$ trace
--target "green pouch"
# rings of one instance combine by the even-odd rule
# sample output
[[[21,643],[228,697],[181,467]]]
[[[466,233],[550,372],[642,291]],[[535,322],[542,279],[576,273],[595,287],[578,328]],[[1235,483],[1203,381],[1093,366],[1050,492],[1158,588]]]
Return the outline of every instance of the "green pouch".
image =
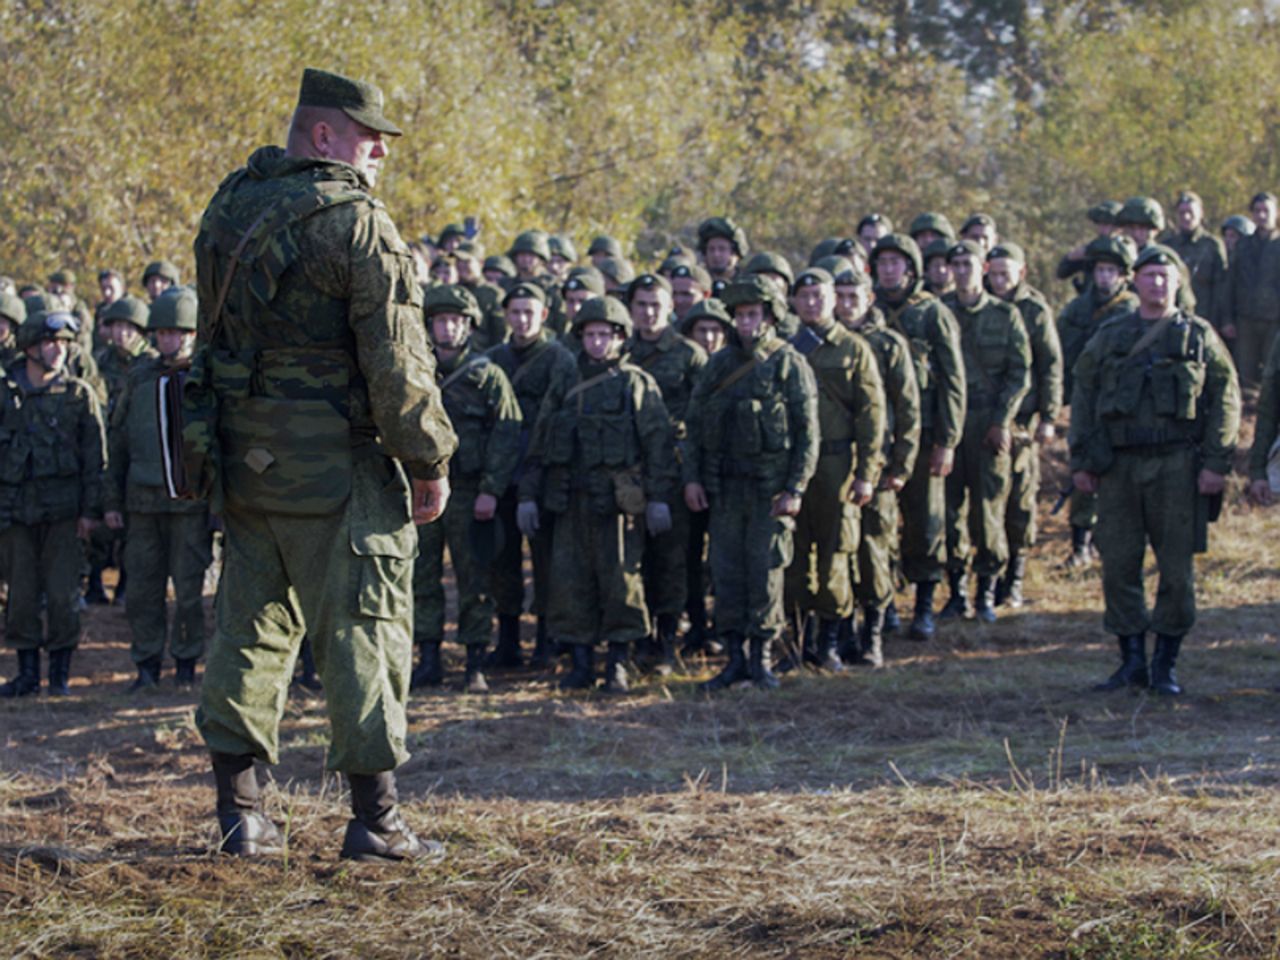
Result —
[[[640,466],[635,466],[615,471],[611,474],[612,479],[615,503],[619,511],[630,516],[640,516],[646,512],[647,503]]]

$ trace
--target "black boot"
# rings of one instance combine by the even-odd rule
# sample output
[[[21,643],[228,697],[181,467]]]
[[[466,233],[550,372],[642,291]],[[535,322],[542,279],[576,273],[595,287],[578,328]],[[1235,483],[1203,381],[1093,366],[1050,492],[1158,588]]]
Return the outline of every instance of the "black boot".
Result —
[[[885,634],[896,632],[901,628],[901,623],[900,616],[897,610],[895,602],[890,602],[885,611],[883,630]]]
[[[483,667],[486,660],[486,644],[480,643],[466,645],[466,661],[463,690],[472,694],[489,693],[489,687],[483,672]]]
[[[118,569],[117,585],[114,591],[111,603],[118,606],[125,604],[126,600],[127,576],[127,571],[122,563]]]
[[[980,621],[986,623],[994,623],[997,618],[995,606],[996,579],[995,575],[979,575],[977,579],[977,593],[975,609],[976,618]]]
[[[486,659],[485,666],[490,669],[516,669],[523,665],[520,647],[520,624],[518,615],[500,615],[498,619],[498,639],[496,647]]]
[[[839,651],[839,633],[841,620],[819,620],[817,628],[817,646],[820,663],[820,667],[824,670],[832,672],[843,672],[846,668]]]
[[[657,662],[654,671],[661,676],[669,676],[675,671],[677,664],[675,646],[676,642],[677,620],[676,615],[666,614],[661,614],[656,619]]]
[[[623,693],[629,691],[629,685],[626,667],[629,651],[629,642],[609,642],[604,677],[603,691],[610,693]]]
[[[408,860],[425,861],[442,859],[445,854],[443,843],[419,839],[404,820],[398,809],[395,779],[390,770],[376,774],[348,774],[354,817],[348,822],[340,857],[367,863],[382,863]]]
[[[309,637],[304,637],[300,646],[298,662],[299,668],[298,672],[291,682],[291,685],[312,691],[322,691],[323,686],[317,675],[313,647]]]
[[[1122,664],[1107,680],[1094,686],[1094,691],[1105,692],[1130,687],[1145,687],[1150,683],[1145,652],[1145,635],[1118,636],[1118,643],[1122,658]]]
[[[858,656],[854,662],[860,665],[875,668],[883,668],[883,643],[882,638],[885,613],[883,609],[872,606],[864,606],[862,628],[860,632]]]
[[[0,686],[0,698],[14,698],[38,694],[40,689],[40,654],[38,649],[17,650],[18,674]]]
[[[933,610],[934,597],[938,583],[932,581],[917,582],[914,616],[909,635],[911,639],[919,641],[928,641],[935,635],[935,622]]]
[[[855,626],[855,617],[851,615],[840,620],[837,636],[838,642],[837,649],[841,660],[847,664],[857,661],[859,653]]]
[[[87,581],[87,585],[84,597],[86,603],[92,605],[107,605],[110,601],[104,589],[102,578],[103,567],[95,566],[90,569]]]
[[[62,648],[62,649],[50,651],[48,655],[48,693],[52,696],[66,696],[70,695],[69,682],[69,676],[73,652],[73,648]]]
[[[763,690],[772,690],[780,687],[780,682],[771,669],[770,658],[770,642],[762,638],[752,637],[749,642],[750,650],[749,672],[751,680],[756,687]]]
[[[572,660],[572,667],[570,673],[560,681],[559,686],[561,690],[582,690],[591,689],[594,685],[594,650],[592,644],[569,644]]]
[[[966,571],[949,570],[947,574],[950,594],[946,603],[938,615],[938,620],[961,619],[969,614],[967,575]]]
[[[162,668],[162,658],[158,655],[154,655],[136,663],[137,676],[130,688],[130,693],[157,688],[160,683]]]
[[[689,600],[686,606],[686,612],[688,616],[690,625],[688,632],[684,635],[681,653],[685,658],[702,653],[707,653],[706,646],[710,637],[705,601],[701,598]]]
[[[529,662],[531,668],[537,670],[544,670],[552,665],[553,659],[552,645],[549,638],[546,618],[542,616],[537,616],[535,647]]]
[[[1150,666],[1150,684],[1153,691],[1161,695],[1175,696],[1182,693],[1183,689],[1178,682],[1174,669],[1183,637],[1158,634]]]
[[[284,844],[276,827],[261,811],[258,785],[254,771],[254,761],[252,755],[236,755],[215,752],[211,755],[217,793],[217,816],[220,835],[219,852],[246,857],[279,854]]]
[[[418,689],[428,687],[439,687],[443,682],[443,666],[441,656],[441,641],[437,639],[424,639],[419,641],[420,656],[418,665],[411,674],[411,689]]]
[[[1072,547],[1070,554],[1065,562],[1065,566],[1069,569],[1083,569],[1088,567],[1093,563],[1092,533],[1090,528],[1072,525],[1071,530]]]
[[[1023,587],[1027,560],[1026,555],[1019,550],[1013,550],[1011,554],[1004,576],[998,581],[996,590],[995,601],[996,606],[1006,606],[1012,608],[1020,608],[1024,602]]]
[[[196,674],[198,658],[175,658],[175,672],[174,683],[180,689],[192,689],[196,684]]]
[[[743,681],[751,680],[751,676],[744,648],[744,639],[741,634],[732,633],[724,635],[723,644],[728,652],[729,660],[717,675],[699,685],[699,689],[709,692],[725,689]]]

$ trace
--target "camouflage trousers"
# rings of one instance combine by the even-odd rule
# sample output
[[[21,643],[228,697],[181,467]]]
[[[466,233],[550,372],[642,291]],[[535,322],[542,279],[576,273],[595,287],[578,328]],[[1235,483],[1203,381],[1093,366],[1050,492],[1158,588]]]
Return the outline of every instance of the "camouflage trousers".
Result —
[[[715,597],[715,622],[718,635],[733,633],[747,637],[770,640],[779,635],[784,625],[784,574],[793,557],[794,518],[770,516],[773,494],[762,490],[754,477],[724,477],[710,504],[710,561]]]
[[[1006,509],[1005,526],[1008,550],[1026,552],[1035,545],[1037,537],[1037,501],[1040,483],[1040,446],[1024,428],[1015,429],[1010,459],[1011,468],[1010,483]]]
[[[652,617],[671,615],[676,617],[685,610],[689,587],[690,537],[690,514],[681,497],[676,497],[671,504],[672,529],[663,534],[646,536],[642,566],[646,604]]]
[[[473,547],[474,502],[477,494],[475,489],[454,489],[442,518],[436,522],[418,527],[419,553],[414,566],[413,584],[414,600],[414,635],[417,640],[443,640],[445,625],[444,551],[447,544],[451,566],[454,572],[459,606],[457,640],[464,644],[487,644],[491,639],[495,606],[491,589],[491,564],[478,565]]]
[[[801,510],[796,518],[793,537],[794,555],[785,572],[784,593],[787,612],[814,613],[821,619],[830,621],[844,618],[853,612],[853,589],[851,579],[851,558],[856,554],[859,537],[859,510],[843,495],[849,481],[850,457],[847,453],[820,456],[815,473],[803,498]]]
[[[930,474],[929,461],[934,443],[932,435],[922,435],[920,449],[910,478],[899,495],[899,503],[903,522],[900,545],[902,567],[905,578],[914,583],[940,581],[946,563],[947,551],[945,532],[946,514],[945,479]]]
[[[898,509],[897,494],[889,490],[878,490],[870,503],[860,509],[861,521],[860,537],[856,557],[857,575],[854,588],[856,598],[864,606],[886,607],[892,600],[895,592],[893,565],[893,555],[898,536]]]
[[[1269,354],[1277,328],[1274,323],[1266,321],[1242,320],[1237,324],[1237,334],[1232,351],[1237,367],[1242,386],[1255,386],[1260,383],[1262,369]]]
[[[77,520],[70,519],[45,523],[11,526],[0,533],[0,569],[5,570],[9,586],[8,602],[5,611],[5,633],[7,645],[19,650],[47,649],[51,651],[77,648],[80,637],[79,609],[82,544],[76,535]],[[48,625],[47,640],[42,615],[41,596]]]
[[[196,512],[131,513],[128,517],[128,530],[125,548],[125,562],[130,572],[127,613],[132,635],[131,656],[137,662],[164,655],[167,634],[166,599],[168,581],[173,580],[176,603],[169,649],[175,659],[197,659],[204,653],[205,639],[203,601],[204,575],[211,561],[211,533],[207,510]]]
[[[497,518],[502,528],[502,546],[495,559],[492,570],[492,588],[498,614],[502,616],[519,616],[525,609],[525,595],[523,571],[523,537],[516,523],[518,499],[515,487],[511,487],[499,500]],[[540,617],[547,613],[548,586],[555,515],[543,509],[540,529],[529,542],[529,548],[533,578],[533,598],[530,610]]]
[[[967,571],[970,554],[974,554],[973,569],[980,576],[996,575],[1002,571],[1008,560],[1008,542],[1005,530],[1005,513],[1009,493],[1011,454],[994,452],[984,441],[990,425],[989,418],[980,413],[967,419],[963,439],[956,451],[954,470],[946,479],[946,529],[947,569],[953,573]]]
[[[1196,620],[1194,573],[1196,469],[1195,452],[1189,447],[1153,456],[1117,449],[1112,467],[1101,477],[1098,496],[1098,525],[1094,533],[1102,559],[1106,630],[1121,637],[1149,631],[1179,637],[1190,631]],[[1154,552],[1159,575],[1154,611],[1148,611],[1143,578],[1143,562],[1148,541]]]
[[[642,519],[614,512],[603,514],[590,510],[590,497],[580,496],[572,499],[568,510],[555,516],[547,616],[550,634],[563,643],[589,645],[598,642],[629,642],[649,635],[651,624],[645,601],[641,563],[646,540]]]
[[[303,634],[310,638],[325,692],[332,734],[326,762],[330,770],[370,774],[392,769],[406,760],[406,709],[412,654],[412,577],[418,537],[411,521],[409,484],[401,466],[379,455],[354,464],[350,498],[339,512],[309,518],[264,513],[226,506],[224,566],[218,590],[216,629],[210,646],[196,722],[210,750],[255,757],[273,764],[279,760],[279,725]]]

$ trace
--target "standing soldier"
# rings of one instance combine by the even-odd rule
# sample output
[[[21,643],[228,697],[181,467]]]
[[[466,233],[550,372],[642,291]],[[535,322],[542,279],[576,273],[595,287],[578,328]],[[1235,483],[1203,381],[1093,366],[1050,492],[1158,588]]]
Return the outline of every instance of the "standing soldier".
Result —
[[[889,218],[879,213],[873,212],[863,216],[858,223],[855,232],[862,259],[869,257],[877,241],[882,237],[893,231],[893,223]]]
[[[11,588],[5,612],[5,640],[18,654],[18,675],[0,686],[0,696],[9,698],[37,694],[40,684],[40,648],[48,650],[48,688],[50,695],[67,695],[72,653],[80,641],[79,590],[82,544],[101,515],[102,473],[105,461],[104,432],[97,400],[88,384],[68,374],[67,361],[78,327],[70,312],[34,313],[19,328],[17,344],[24,357],[14,364],[0,384],[0,563]]]
[[[959,236],[961,240],[969,240],[978,246],[984,257],[1000,242],[997,226],[993,218],[985,213],[975,213],[965,220],[960,229]]]
[[[795,616],[797,641],[806,635],[804,622],[810,614],[816,615],[816,651],[812,659],[825,669],[839,671],[844,669],[838,650],[840,621],[853,615],[854,599],[850,575],[859,540],[860,509],[870,502],[880,477],[885,419],[884,389],[874,354],[867,341],[835,322],[835,280],[822,268],[809,268],[798,276],[792,300],[804,328],[791,339],[791,346],[807,360],[817,386],[817,417],[820,441],[816,466],[795,521],[795,550],[785,578],[786,609]]]
[[[1076,488],[1099,494],[1097,539],[1102,556],[1106,630],[1118,637],[1122,660],[1120,668],[1096,690],[1148,685],[1159,694],[1175,695],[1183,691],[1173,672],[1183,638],[1195,623],[1194,553],[1205,550],[1206,524],[1214,515],[1209,499],[1221,496],[1237,439],[1240,415],[1240,393],[1236,375],[1224,346],[1208,322],[1176,307],[1176,291],[1182,275],[1177,255],[1166,247],[1152,244],[1136,260],[1134,284],[1139,302],[1137,309],[1108,321],[1090,341],[1076,364],[1070,433],[1071,463]],[[1148,541],[1155,555],[1159,576],[1154,612],[1147,609],[1143,578],[1143,561]],[[1144,636],[1149,629],[1157,635],[1149,669]]]
[[[922,251],[939,241],[944,241],[948,248],[955,242],[956,234],[952,224],[945,214],[937,212],[926,212],[918,215],[913,219],[908,229],[908,234]]]
[[[543,510],[556,515],[548,612],[552,634],[572,651],[573,670],[561,683],[562,689],[585,689],[594,685],[594,645],[602,640],[607,646],[604,690],[619,693],[629,689],[625,667],[631,643],[649,635],[650,625],[640,567],[646,530],[657,537],[672,530],[670,499],[676,494],[677,474],[669,417],[654,378],[623,360],[623,346],[633,330],[628,310],[612,296],[589,300],[576,315],[572,331],[583,343],[572,377],[552,383],[541,405],[520,490],[519,518],[522,532],[532,539],[538,532]]]
[[[683,467],[685,503],[692,512],[710,510],[711,567],[716,600],[716,628],[730,656],[727,666],[703,686],[708,690],[721,689],[748,679],[764,690],[779,685],[770,665],[770,646],[784,628],[784,572],[793,555],[792,537],[802,500],[818,461],[817,389],[809,365],[775,331],[787,311],[769,282],[755,275],[730,284],[725,290],[726,306],[733,311],[736,342],[710,357],[690,400],[689,440]]]
[[[1032,358],[1030,387],[1019,408],[1012,428],[1011,482],[1005,523],[1009,549],[1008,565],[997,583],[996,605],[1022,606],[1027,555],[1037,540],[1037,497],[1040,485],[1040,448],[1055,438],[1055,423],[1062,409],[1063,385],[1063,355],[1052,311],[1043,295],[1026,283],[1026,258],[1021,246],[1004,241],[987,254],[987,284],[993,295],[1017,307],[1030,343]]]
[[[152,261],[146,265],[142,278],[142,285],[148,296],[149,302],[153,302],[165,291],[181,283],[180,273],[174,264],[166,260]]]
[[[426,292],[424,318],[437,360],[436,374],[446,411],[458,439],[458,448],[449,465],[451,496],[440,522],[418,526],[419,551],[414,570],[414,634],[422,657],[412,676],[412,686],[439,686],[443,681],[441,650],[445,621],[443,554],[446,543],[455,576],[458,600],[458,640],[466,649],[464,689],[473,694],[489,690],[482,666],[493,629],[494,604],[491,583],[498,498],[508,489],[520,452],[521,410],[506,375],[487,355],[474,353],[468,341],[482,314],[474,298],[461,286],[443,285]]]
[[[703,221],[697,229],[697,250],[703,264],[713,281],[729,282],[735,275],[738,265],[749,253],[749,246],[745,232],[729,217],[713,217]]]
[[[1112,200],[1106,200],[1090,208],[1086,214],[1095,231],[1095,236],[1089,241],[1082,243],[1068,251],[1059,262],[1056,271],[1056,277],[1061,280],[1071,279],[1077,293],[1082,293],[1087,286],[1092,266],[1088,253],[1089,244],[1094,240],[1109,237],[1115,234],[1117,230],[1115,219],[1121,208],[1121,204]]]
[[[1257,384],[1261,366],[1267,356],[1280,314],[1280,302],[1277,291],[1280,279],[1280,231],[1277,226],[1278,199],[1272,192],[1262,192],[1255,195],[1250,204],[1250,212],[1255,225],[1255,233],[1239,241],[1230,261],[1228,273],[1228,298],[1223,328],[1228,339],[1234,337],[1234,354],[1242,384],[1249,385]]]
[[[965,374],[958,329],[951,311],[937,298],[923,289],[921,253],[912,238],[892,233],[881,239],[872,254],[872,263],[876,284],[876,305],[886,318],[887,325],[905,338],[910,344],[920,396],[920,453],[900,498],[903,517],[901,541],[903,575],[917,587],[911,637],[918,640],[930,640],[935,630],[933,605],[936,588],[942,577],[946,556],[945,524],[946,520],[945,478],[953,469],[956,448],[962,437],[965,420]]]
[[[1199,195],[1191,191],[1184,191],[1178,195],[1174,211],[1178,229],[1168,231],[1162,241],[1179,255],[1188,270],[1195,299],[1197,313],[1221,331],[1226,305],[1226,283],[1227,261],[1224,245],[1218,237],[1204,229],[1203,203]]]
[[[954,291],[955,286],[947,256],[953,241],[940,238],[922,247],[925,276],[924,290],[941,299]]]
[[[260,810],[254,760],[275,763],[285,694],[304,632],[309,636],[326,693],[331,732],[326,766],[347,775],[354,816],[347,824],[341,857],[377,862],[443,855],[441,845],[419,840],[399,813],[393,769],[408,758],[406,707],[412,661],[412,574],[418,539],[413,525],[438,518],[448,498],[447,462],[457,445],[441,403],[421,319],[422,302],[413,257],[381,205],[371,195],[389,137],[401,133],[382,114],[382,94],[375,86],[310,68],[304,72],[286,148],[263,146],[221,184],[204,214],[195,246],[202,350],[185,385],[187,474],[218,494],[212,507],[223,516],[227,539],[215,624],[196,722],[212,754],[222,852],[248,856],[279,851],[280,833]]]
[[[76,292],[77,277],[73,270],[63,268],[48,276],[47,289],[50,294],[59,298],[63,307],[75,317],[80,327],[77,337],[77,341],[83,351],[92,352],[95,347],[95,315],[90,310],[87,304]]]
[[[481,312],[481,319],[471,335],[470,344],[474,350],[484,350],[503,342],[508,336],[501,303],[506,293],[501,287],[486,280],[481,272],[481,250],[475,242],[463,240],[453,250],[458,274],[458,283],[467,289],[475,299]]]
[[[127,614],[132,634],[131,655],[138,672],[133,691],[159,685],[166,642],[166,597],[168,582],[172,578],[177,605],[168,647],[175,661],[175,683],[182,688],[195,685],[197,660],[204,654],[205,639],[203,601],[204,574],[212,558],[208,505],[204,500],[172,500],[165,489],[162,454],[157,427],[157,381],[161,375],[188,366],[195,346],[198,309],[194,290],[177,286],[162,294],[150,309],[149,327],[159,346],[158,355],[135,362],[113,409],[109,432],[109,466],[104,493],[105,523],[112,530],[125,532],[125,566],[130,570],[131,584]]]

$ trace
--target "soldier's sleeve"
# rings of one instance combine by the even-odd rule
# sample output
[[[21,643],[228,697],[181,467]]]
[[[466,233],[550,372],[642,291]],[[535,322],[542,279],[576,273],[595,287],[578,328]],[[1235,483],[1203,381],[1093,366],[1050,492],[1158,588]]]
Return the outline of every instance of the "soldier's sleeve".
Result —
[[[966,385],[958,326],[952,313],[944,304],[938,302],[933,305],[932,322],[930,331],[931,371],[938,383],[937,392],[939,407],[935,430],[934,444],[952,449],[960,444],[963,432],[966,403]]]
[[[367,382],[372,414],[382,445],[388,454],[402,461],[416,479],[434,479],[446,476],[448,460],[458,443],[446,414],[434,376],[435,363],[426,343],[425,329],[421,320],[422,296],[416,278],[412,256],[383,209],[360,207],[350,242],[348,322],[355,336],[359,366]]]
[[[508,378],[496,364],[490,363],[486,367],[485,392],[491,420],[486,448],[486,460],[479,484],[479,491],[499,498],[509,485],[519,460],[522,416],[520,407]]]
[[[781,348],[790,352],[785,361],[782,386],[789,424],[789,431],[793,441],[785,488],[794,493],[803,495],[816,469],[820,445],[820,436],[817,409],[817,390],[815,377],[809,365],[789,347]]]
[[[1258,401],[1253,445],[1249,457],[1249,476],[1251,480],[1267,480],[1267,457],[1280,429],[1280,337],[1275,338],[1264,369]]]
[[[1205,420],[1202,443],[1203,465],[1206,469],[1224,475],[1230,472],[1238,439],[1241,413],[1241,395],[1235,367],[1225,346],[1211,326],[1206,323],[1202,327],[1204,335],[1205,388],[1201,398]]]
[[[83,392],[83,403],[77,427],[80,469],[80,511],[82,518],[101,519],[103,507],[103,479],[107,456],[105,434],[100,408],[96,398],[86,387]]]
[[[1063,402],[1064,362],[1061,344],[1052,312],[1047,304],[1041,304],[1037,320],[1028,326],[1027,332],[1030,339],[1033,361],[1033,374],[1037,390],[1038,412],[1044,422],[1054,423],[1061,413]]]
[[[908,346],[905,341],[894,339],[894,347],[886,367],[886,389],[894,409],[894,436],[890,456],[890,463],[887,469],[890,475],[906,479],[912,474],[919,451],[921,432],[921,402],[914,366]]]
[[[1097,384],[1102,350],[1100,337],[1096,334],[1086,344],[1074,366],[1072,374],[1074,382],[1068,436],[1071,470],[1101,473],[1103,465],[1095,461],[1090,440],[1098,426],[1096,414]]]
[[[686,440],[683,450],[682,474],[681,481],[682,485],[693,483],[704,484],[703,471],[703,432],[706,428],[704,413],[711,386],[711,372],[714,367],[714,363],[709,362],[701,367],[694,381],[687,410],[686,431]]]
[[[639,438],[644,460],[643,468],[645,491],[647,500],[672,504],[677,494],[676,488],[679,481],[679,470],[675,453],[675,438],[668,411],[656,381],[644,371],[636,370],[638,375],[631,387],[635,412],[635,427]]]
[[[131,378],[124,386],[113,409],[107,431],[107,466],[104,477],[103,506],[104,511],[123,512],[129,461],[127,419],[134,387]]]
[[[1032,351],[1026,328],[1017,309],[1013,308],[1010,312],[1012,323],[1006,354],[1005,376],[994,406],[992,425],[1002,425],[1008,428],[1015,416],[1023,398],[1029,390],[1031,381]]]
[[[1209,281],[1210,295],[1210,303],[1204,305],[1205,317],[1219,331],[1225,320],[1225,310],[1227,275],[1227,267],[1225,247],[1220,239],[1213,237],[1213,243],[1209,266],[1210,277]]]
[[[855,426],[855,438],[857,449],[857,479],[868,482],[873,486],[878,483],[882,467],[886,425],[885,390],[873,349],[862,337],[854,337],[855,361],[853,384],[854,396],[854,409],[859,412]]]

